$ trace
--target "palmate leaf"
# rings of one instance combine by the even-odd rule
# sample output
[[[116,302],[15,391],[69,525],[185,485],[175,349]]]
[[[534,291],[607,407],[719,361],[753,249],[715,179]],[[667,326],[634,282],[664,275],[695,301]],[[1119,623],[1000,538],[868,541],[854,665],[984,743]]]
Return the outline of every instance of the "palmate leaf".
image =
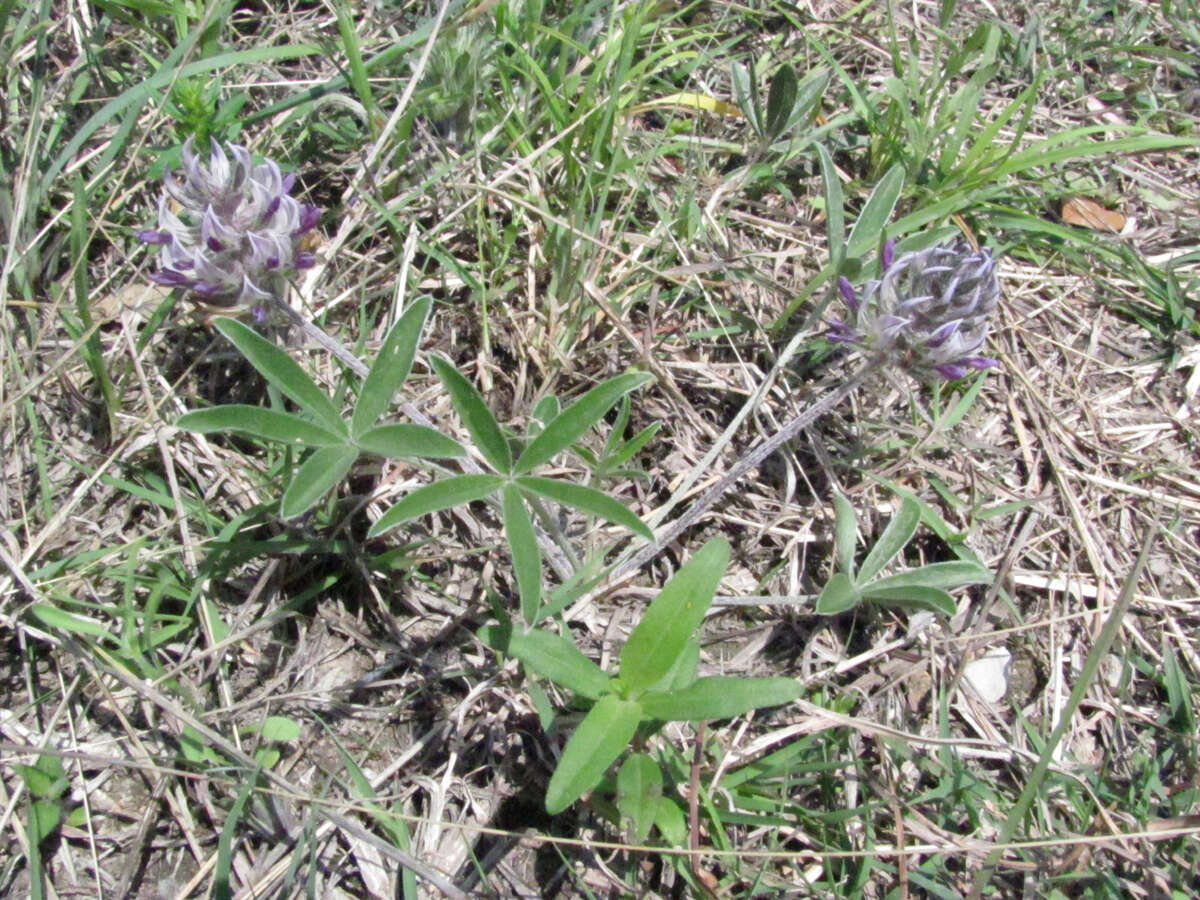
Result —
[[[621,651],[619,680],[632,697],[654,685],[670,671],[704,617],[728,562],[729,546],[725,539],[716,538],[707,542],[672,578],[651,603]]]
[[[426,296],[414,302],[403,312],[386,336],[363,384],[351,421],[351,434],[361,436],[377,422],[391,404],[393,396],[409,375],[424,326],[433,301]]]
[[[595,489],[581,485],[529,475],[516,478],[516,482],[523,490],[599,517],[609,522],[626,528],[653,541],[653,532],[635,515],[617,500]]]
[[[503,489],[502,508],[506,540],[509,546],[518,587],[522,616],[526,623],[534,624],[541,601],[542,583],[542,556],[527,508],[518,488],[510,482]]]
[[[511,451],[506,438],[478,390],[459,372],[449,360],[439,355],[433,355],[430,362],[449,394],[455,408],[476,445],[490,466],[498,472],[509,473],[513,466]]]
[[[345,445],[347,439],[294,414],[243,404],[234,404],[187,412],[176,421],[176,426],[182,429],[201,433],[236,432],[263,439],[276,441],[290,445],[325,447]]]
[[[449,477],[416,489],[404,497],[388,510],[369,528],[368,537],[374,538],[407,520],[462,504],[485,498],[501,488],[505,480],[502,476],[489,474],[468,474]]]
[[[281,504],[281,516],[286,519],[298,516],[309,509],[346,476],[359,454],[358,448],[347,445],[328,447],[317,450],[299,467],[284,494]]]
[[[607,694],[598,701],[580,723],[565,746],[561,759],[550,780],[545,801],[546,811],[553,815],[563,810],[583,794],[596,786],[608,768],[628,746],[642,718],[642,711],[638,702],[622,699],[614,694]]]
[[[267,380],[314,417],[320,425],[336,434],[345,436],[349,434],[348,428],[329,397],[287,353],[237,320],[226,317],[217,317],[213,324]]]
[[[646,373],[626,373],[605,381],[590,390],[551,420],[523,451],[512,470],[514,474],[521,475],[527,473],[569,447],[594,425],[626,394],[651,380],[652,376]]]

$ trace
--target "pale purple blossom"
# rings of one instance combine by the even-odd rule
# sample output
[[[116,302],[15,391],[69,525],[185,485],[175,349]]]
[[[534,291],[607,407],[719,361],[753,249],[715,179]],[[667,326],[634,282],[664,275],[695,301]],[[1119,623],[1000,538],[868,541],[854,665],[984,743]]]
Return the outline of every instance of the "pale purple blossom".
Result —
[[[139,231],[136,236],[145,243],[159,247],[160,268],[149,277],[157,283],[182,289],[205,304],[229,308],[258,308],[280,291],[281,281],[316,263],[315,255],[301,248],[301,238],[318,224],[322,210],[288,196],[296,181],[269,158],[256,165],[246,147],[236,144],[219,145],[214,139],[206,162],[196,153],[190,137],[181,150],[183,169],[165,174],[163,192],[158,202],[158,228]]]
[[[998,302],[1001,291],[989,250],[975,251],[964,243],[937,246],[895,257],[894,241],[888,241],[882,250],[880,278],[869,281],[860,295],[846,278],[839,279],[839,290],[849,310],[848,320],[833,319],[827,337],[833,342],[853,344],[876,358],[902,366],[918,377],[934,375],[951,380],[997,365],[996,360],[978,354],[987,337],[990,317]]]

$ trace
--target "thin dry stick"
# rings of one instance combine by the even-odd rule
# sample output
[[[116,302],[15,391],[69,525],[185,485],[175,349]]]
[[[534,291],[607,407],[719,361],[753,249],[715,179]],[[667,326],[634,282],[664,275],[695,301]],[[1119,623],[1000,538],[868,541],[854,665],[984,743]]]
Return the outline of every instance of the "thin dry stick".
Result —
[[[748,472],[856,390],[875,366],[867,364],[841,384],[821,397],[801,413],[781,427],[777,433],[763,441],[740,460],[714,485],[710,488],[681,516],[664,527],[653,543],[647,545],[615,569],[609,581],[610,585],[635,572],[656,556],[680,534],[705,515],[714,504]]]

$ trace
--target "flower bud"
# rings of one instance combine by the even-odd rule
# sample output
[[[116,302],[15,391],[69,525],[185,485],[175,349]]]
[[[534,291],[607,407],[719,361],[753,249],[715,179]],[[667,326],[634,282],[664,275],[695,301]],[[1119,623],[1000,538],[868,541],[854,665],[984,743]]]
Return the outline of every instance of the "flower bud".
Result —
[[[189,137],[182,149],[182,170],[164,175],[164,190],[159,202],[158,227],[137,232],[139,240],[160,247],[160,269],[150,276],[156,283],[184,289],[191,297],[209,305],[231,308],[255,308],[279,293],[281,280],[314,264],[315,258],[300,246],[302,236],[316,226],[322,212],[317,207],[300,203],[289,195],[296,178],[282,173],[277,163],[269,159],[255,166],[246,147],[228,143],[224,149],[213,139],[207,163],[202,162]]]

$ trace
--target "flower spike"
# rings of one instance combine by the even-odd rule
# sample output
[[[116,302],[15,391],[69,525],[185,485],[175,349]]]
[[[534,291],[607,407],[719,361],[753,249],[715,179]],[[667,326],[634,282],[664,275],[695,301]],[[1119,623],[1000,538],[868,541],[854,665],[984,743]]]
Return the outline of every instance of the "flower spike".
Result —
[[[864,352],[906,368],[916,377],[936,376],[951,380],[997,365],[996,360],[977,354],[986,341],[990,318],[1001,296],[993,258],[987,250],[975,251],[963,243],[937,246],[895,257],[894,241],[888,240],[881,251],[881,278],[872,280],[858,293],[846,278],[839,279],[839,289],[850,310],[854,329],[836,321],[828,334],[830,341],[857,344]]]
[[[238,144],[221,145],[213,139],[206,162],[201,160],[190,137],[181,149],[182,169],[165,174],[157,228],[137,231],[139,240],[160,248],[160,269],[150,276],[156,283],[181,288],[204,303],[227,308],[257,308],[281,291],[281,280],[315,264],[314,254],[300,247],[302,237],[319,223],[321,209],[289,197],[296,177],[282,173],[277,163],[269,159],[256,166],[248,149]]]

